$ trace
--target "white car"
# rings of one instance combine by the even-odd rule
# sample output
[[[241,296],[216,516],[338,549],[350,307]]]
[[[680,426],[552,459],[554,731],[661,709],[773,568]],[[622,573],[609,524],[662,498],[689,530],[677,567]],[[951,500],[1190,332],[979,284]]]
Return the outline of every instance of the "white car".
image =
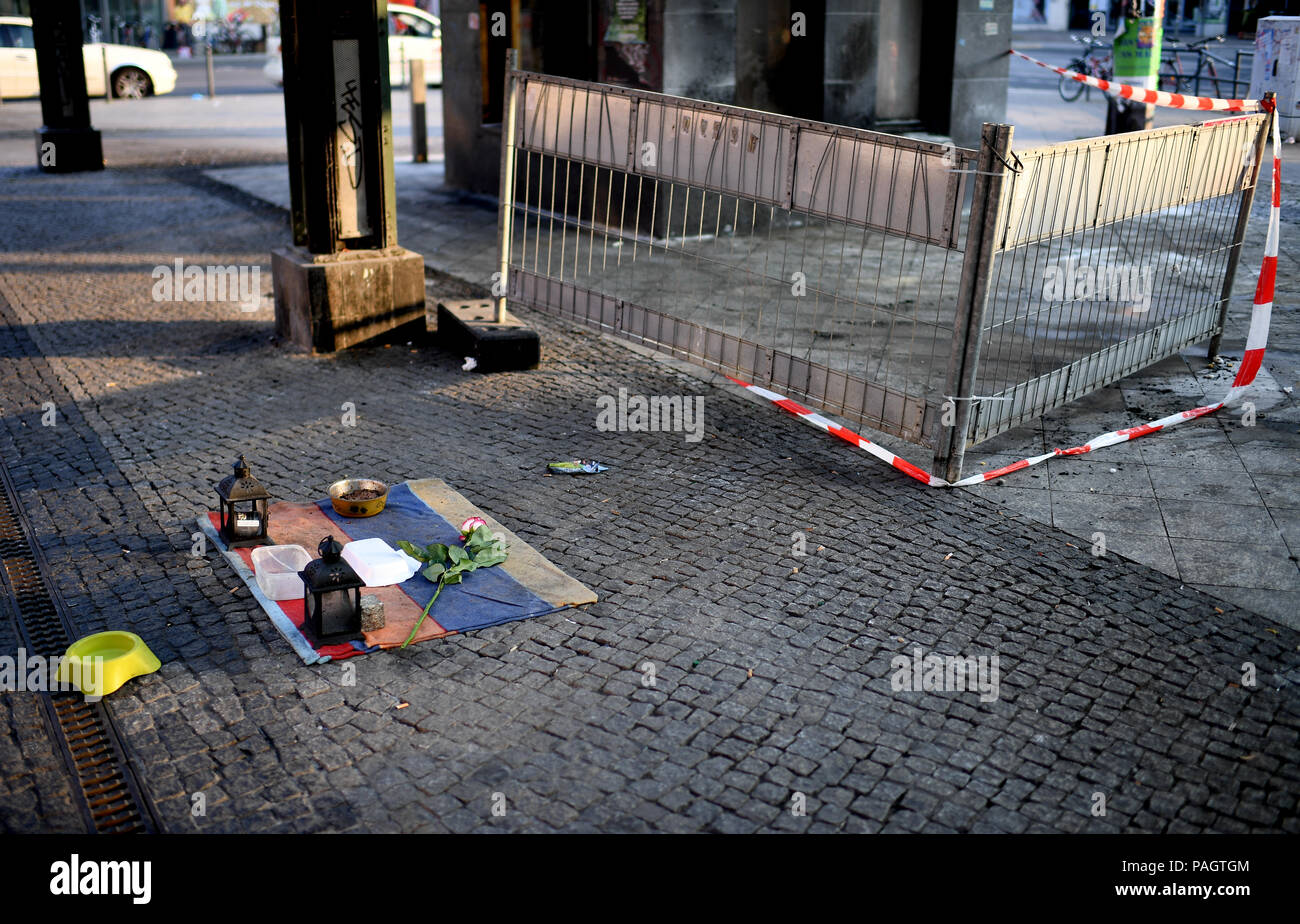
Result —
[[[95,43],[82,46],[88,96],[105,96],[105,63],[114,96],[136,98],[173,92],[177,76],[170,59],[160,51],[114,44]],[[40,91],[31,19],[23,17],[0,17],[0,98],[36,97]]]
[[[442,84],[441,34],[440,19],[415,7],[394,3],[388,3],[388,32],[390,71],[390,86],[405,86],[408,81],[410,60],[424,60],[426,84],[437,86]],[[277,49],[263,69],[264,75],[277,85],[283,85],[283,61]]]

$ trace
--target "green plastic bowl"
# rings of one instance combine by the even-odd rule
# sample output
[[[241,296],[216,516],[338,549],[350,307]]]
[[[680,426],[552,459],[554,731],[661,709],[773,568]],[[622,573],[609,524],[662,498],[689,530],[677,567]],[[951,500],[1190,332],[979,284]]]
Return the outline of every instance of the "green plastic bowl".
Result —
[[[138,635],[124,631],[108,631],[87,636],[73,643],[67,650],[59,668],[58,677],[61,682],[74,686],[87,696],[105,696],[114,692],[130,679],[159,670],[162,664]]]

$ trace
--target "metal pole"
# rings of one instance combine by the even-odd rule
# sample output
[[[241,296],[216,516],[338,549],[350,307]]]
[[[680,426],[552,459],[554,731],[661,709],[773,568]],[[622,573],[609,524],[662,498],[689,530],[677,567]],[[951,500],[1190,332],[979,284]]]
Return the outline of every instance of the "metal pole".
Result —
[[[1161,53],[1161,47],[1163,39],[1163,28],[1165,20],[1165,0],[1153,0],[1153,16],[1155,23],[1154,34],[1160,37],[1160,41],[1154,41],[1151,53],[1154,62],[1153,73],[1158,74],[1158,69]],[[1145,104],[1144,113],[1143,130],[1151,130],[1154,126],[1154,121],[1156,109],[1155,104]],[[1180,18],[1175,22],[1175,41],[1178,37],[1178,29],[1181,22],[1182,0],[1179,0],[1178,14]],[[1150,89],[1158,89],[1158,76],[1154,76],[1146,81]]]
[[[413,59],[410,64],[411,124],[414,163],[427,163],[428,153],[426,115],[426,87],[423,59]]]
[[[941,424],[935,444],[934,472],[950,481],[959,480],[972,415],[983,324],[1001,225],[1003,184],[1010,158],[1013,125],[985,123],[982,130],[964,258],[957,303],[945,401],[952,401],[954,406],[943,410],[953,415],[954,424],[945,427]]]
[[[1258,182],[1261,164],[1271,127],[1271,119],[1276,117],[1275,111],[1263,124],[1253,147],[1253,163],[1248,168],[1251,172],[1251,181],[1248,187],[1242,191],[1237,224],[1235,229],[1233,244],[1229,251],[1220,299],[1220,308],[1218,320],[1218,331],[1209,341],[1207,358],[1213,360],[1219,353],[1224,333],[1234,280]],[[1275,93],[1265,93],[1265,99],[1275,99]]]
[[[205,36],[206,62],[206,72],[208,96],[210,99],[215,97],[215,85],[213,56],[212,37],[210,33]]]
[[[512,239],[512,222],[514,202],[515,142],[517,99],[516,73],[518,58],[517,49],[507,50],[505,83],[504,87],[506,111],[501,164],[501,192],[499,229],[501,236],[501,251],[499,283],[502,288],[497,304],[496,323],[503,325],[506,321],[506,294],[508,287],[510,251]]]
[[[84,56],[83,12],[80,0],[43,0],[32,6],[32,32],[40,94],[42,125],[35,133],[37,162],[43,172],[72,172],[102,170],[104,166],[101,135],[91,125]]]
[[[108,31],[110,26],[110,18],[108,0],[99,0],[100,16],[101,67],[103,72],[105,102],[109,102],[112,96],[111,77],[107,57],[106,45],[110,40]]]

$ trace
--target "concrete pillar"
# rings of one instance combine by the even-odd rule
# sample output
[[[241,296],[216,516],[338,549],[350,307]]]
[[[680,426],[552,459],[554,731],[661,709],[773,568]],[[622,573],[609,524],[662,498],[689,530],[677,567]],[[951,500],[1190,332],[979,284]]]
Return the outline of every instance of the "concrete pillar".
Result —
[[[664,12],[664,93],[726,103],[734,102],[736,86],[736,0],[667,0]]]
[[[733,101],[737,105],[819,120],[823,117],[823,75],[825,24],[822,4],[798,0],[736,0],[735,27],[735,84]]]
[[[826,0],[825,13],[823,112],[825,121],[860,127],[870,124],[875,115],[877,69],[874,51],[878,42],[879,0]]]
[[[979,145],[983,123],[1000,123],[1005,121],[1009,66],[1007,51],[1011,44],[1012,0],[956,0],[955,28],[951,43],[946,47],[952,62],[951,91],[948,110],[948,132],[956,144],[973,147]]]
[[[900,127],[919,126],[919,81],[923,56],[922,5],[914,0],[877,0],[879,7],[877,26],[875,97],[874,123],[887,130],[896,124]]]
[[[441,0],[442,58],[444,80],[442,99],[446,184],[451,187],[492,196],[498,195],[500,181],[498,156],[501,142],[501,127],[499,123],[485,123],[484,116],[482,46],[486,37],[483,30],[490,29],[491,12],[502,12],[489,3],[485,19],[478,0]],[[504,68],[503,60],[488,62],[489,67]]]
[[[372,338],[395,327],[425,318],[423,258],[398,246],[393,167],[386,0],[281,0],[282,50],[294,246],[272,251],[277,334],[282,341],[315,352],[331,352]]]
[[[1000,123],[1005,120],[1012,0],[825,0],[825,28],[824,120],[832,122],[893,132],[923,130],[952,136],[959,145],[977,145],[984,122]]]
[[[41,0],[32,10],[43,125],[36,133],[37,162],[41,170],[47,172],[70,172],[102,170],[104,165],[100,133],[91,127],[82,49],[80,0]]]

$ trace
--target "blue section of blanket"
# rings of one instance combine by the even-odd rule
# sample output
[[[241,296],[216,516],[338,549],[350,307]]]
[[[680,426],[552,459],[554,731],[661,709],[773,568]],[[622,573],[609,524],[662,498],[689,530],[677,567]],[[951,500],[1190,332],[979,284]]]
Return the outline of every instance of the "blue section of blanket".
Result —
[[[447,630],[466,631],[553,612],[559,609],[533,593],[507,573],[501,565],[466,574],[462,583],[445,587],[429,615]],[[339,516],[328,499],[317,502],[323,513],[353,540],[380,538],[396,549],[399,539],[421,546],[436,542],[450,545],[459,543],[458,524],[453,524],[417,496],[405,482],[392,488],[384,510],[371,518],[351,518]],[[399,586],[422,608],[427,606],[437,587],[418,573]]]

